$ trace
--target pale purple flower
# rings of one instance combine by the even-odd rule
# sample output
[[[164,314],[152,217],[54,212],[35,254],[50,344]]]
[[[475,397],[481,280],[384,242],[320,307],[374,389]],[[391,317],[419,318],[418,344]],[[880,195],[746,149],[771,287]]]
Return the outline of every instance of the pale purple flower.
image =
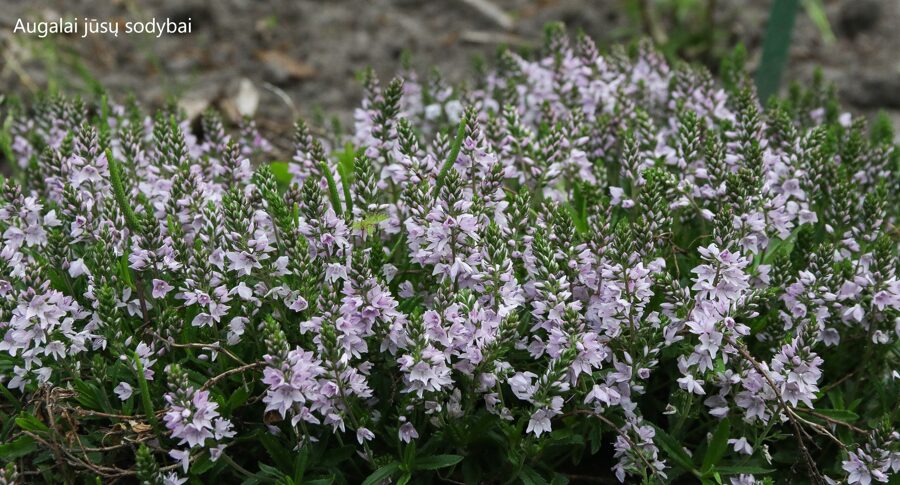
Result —
[[[549,433],[552,429],[551,420],[553,413],[546,409],[539,409],[534,412],[529,420],[526,432],[531,433],[538,437],[544,433]]]
[[[371,441],[375,436],[373,432],[366,428],[361,427],[357,429],[356,434],[357,440],[360,445],[367,441]]]
[[[400,427],[398,433],[399,439],[405,443],[409,443],[413,440],[418,438],[419,434],[411,422],[404,422]]]
[[[165,297],[165,295],[175,288],[167,282],[163,280],[157,279],[152,279],[152,291],[151,293],[154,298],[159,299]]]
[[[753,455],[753,448],[747,441],[743,436],[737,439],[729,439],[728,444],[732,445],[735,452],[744,454],[749,455]]]
[[[181,485],[187,482],[187,477],[179,477],[176,472],[171,472],[163,476],[163,485]]]
[[[120,400],[124,401],[131,397],[133,390],[131,386],[126,382],[120,382],[114,389],[114,391]]]

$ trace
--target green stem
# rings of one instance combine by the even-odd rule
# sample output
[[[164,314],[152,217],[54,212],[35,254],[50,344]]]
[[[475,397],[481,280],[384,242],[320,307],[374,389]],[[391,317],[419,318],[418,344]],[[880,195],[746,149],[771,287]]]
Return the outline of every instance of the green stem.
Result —
[[[342,210],[335,180],[328,166],[325,162],[320,162],[320,167],[327,182],[331,203],[336,215],[341,217],[342,213]]]
[[[774,0],[771,5],[763,47],[762,59],[756,73],[755,80],[760,101],[765,105],[769,97],[777,93],[781,80],[782,75],[787,59],[793,31],[795,18],[799,7],[799,0]]]
[[[121,167],[112,155],[111,149],[107,149],[105,153],[107,159],[110,176],[110,182],[113,190],[113,194],[116,201],[123,213],[127,227],[134,233],[138,231],[139,225],[130,203],[129,203],[122,179]]]
[[[439,194],[444,179],[457,160],[465,134],[465,130],[467,123],[467,116],[465,113],[461,119],[457,129],[456,137],[451,147],[451,150],[447,159],[441,169],[438,175],[434,189],[434,193],[435,195]]]
[[[141,396],[142,406],[148,420],[154,429],[159,429],[159,423],[158,423],[150,396],[149,387],[146,379],[144,375],[143,365],[138,354],[134,351],[132,351],[132,357],[135,363]]]

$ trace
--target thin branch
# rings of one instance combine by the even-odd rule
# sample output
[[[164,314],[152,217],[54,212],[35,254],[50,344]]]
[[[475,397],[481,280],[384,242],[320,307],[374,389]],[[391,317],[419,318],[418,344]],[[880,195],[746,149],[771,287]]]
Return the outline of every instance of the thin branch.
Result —
[[[745,360],[751,364],[759,374],[763,376],[774,393],[779,404],[794,429],[798,446],[810,475],[810,479],[817,484],[823,484],[825,483],[807,447],[803,438],[804,432],[798,422],[799,420],[797,415],[793,413],[783,399],[776,385],[767,371],[756,361],[743,344],[737,342],[732,339],[732,343]]]
[[[824,387],[820,391],[820,395],[825,395],[829,391],[834,388],[838,386],[855,375],[855,370],[845,375],[838,380]]]
[[[249,370],[264,366],[266,362],[258,361],[235,368],[231,369],[211,378],[201,386],[200,390],[205,390],[209,388],[219,381],[231,375],[238,374],[243,372]]]
[[[627,435],[627,433],[623,432],[616,424],[604,416],[597,414],[590,414],[614,429],[628,444],[634,450],[646,467],[650,470],[653,475],[657,474],[656,468],[650,464],[648,460],[644,457],[641,449],[635,445],[635,444]]]
[[[210,344],[202,343],[189,343],[183,344],[172,342],[155,333],[152,335],[158,340],[163,343],[164,346],[178,348],[193,348],[213,351],[216,352],[220,352],[226,355],[241,365],[246,365],[246,363],[231,351],[217,343]]]
[[[869,431],[858,427],[854,425],[847,422],[832,418],[824,414],[818,412],[812,409],[798,408],[795,410],[810,414],[831,424],[843,426],[853,431],[861,434],[868,435]]]

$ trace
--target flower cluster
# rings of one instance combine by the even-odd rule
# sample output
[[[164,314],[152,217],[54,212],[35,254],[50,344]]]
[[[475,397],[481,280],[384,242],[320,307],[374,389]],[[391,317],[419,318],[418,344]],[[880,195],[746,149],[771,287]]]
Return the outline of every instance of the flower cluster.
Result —
[[[23,473],[53,482],[79,474],[165,484],[208,478],[293,483],[310,479],[348,483],[438,478],[477,483],[517,479],[530,484],[604,472],[624,482],[666,483],[686,474],[708,482],[761,483],[770,472],[796,482],[887,482],[900,468],[896,405],[900,294],[897,229],[900,159],[889,123],[882,119],[872,126],[839,111],[832,91],[820,80],[761,107],[737,51],[724,61],[720,83],[701,67],[672,63],[645,43],[601,55],[591,40],[550,27],[542,54],[530,59],[506,50],[476,84],[461,87],[409,73],[383,85],[370,71],[352,131],[324,133],[298,121],[291,160],[271,163],[271,146],[248,120],[233,133],[211,111],[195,124],[170,107],[149,118],[136,105],[49,98],[27,106],[11,105],[0,145],[13,170],[0,199],[0,408],[3,436],[7,483]]]

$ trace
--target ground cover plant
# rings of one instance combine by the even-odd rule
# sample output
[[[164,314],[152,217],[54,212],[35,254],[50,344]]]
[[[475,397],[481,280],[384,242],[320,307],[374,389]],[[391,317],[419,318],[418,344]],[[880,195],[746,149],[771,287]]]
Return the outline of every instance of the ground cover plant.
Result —
[[[719,81],[700,67],[668,62],[645,43],[601,54],[588,37],[569,38],[554,25],[542,50],[527,56],[506,51],[469,86],[455,86],[410,72],[382,85],[371,72],[365,78],[366,95],[350,133],[323,132],[298,122],[294,159],[275,163],[251,121],[230,132],[213,112],[192,125],[173,107],[148,116],[134,104],[49,97],[20,105],[7,103],[1,149],[15,170],[2,187],[0,274],[0,460],[7,465],[1,483],[346,483],[550,483],[619,481],[633,483],[887,483],[900,468],[897,414],[900,301],[897,222],[900,166],[890,124],[882,118],[871,126],[840,111],[833,93],[821,80],[760,106],[739,50],[725,60]]]

